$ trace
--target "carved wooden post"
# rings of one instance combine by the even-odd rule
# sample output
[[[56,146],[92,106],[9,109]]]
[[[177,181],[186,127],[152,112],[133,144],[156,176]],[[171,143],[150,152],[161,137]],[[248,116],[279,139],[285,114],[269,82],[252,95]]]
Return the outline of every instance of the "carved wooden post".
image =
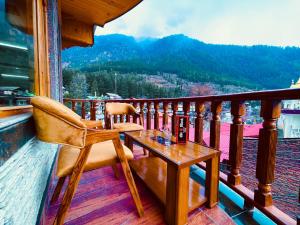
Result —
[[[175,125],[176,119],[176,113],[178,110],[178,102],[173,102],[172,105],[172,134],[175,135],[176,127],[176,123]]]
[[[158,130],[159,128],[159,102],[154,102],[154,111],[155,109],[154,116],[154,129]]]
[[[144,114],[145,102],[140,102],[140,114],[142,115],[142,119],[144,119]],[[142,124],[144,125],[144,121],[142,121],[143,123]]]
[[[242,159],[243,139],[243,130],[244,126],[242,120],[242,116],[246,115],[245,114],[245,105],[243,101],[235,101],[231,102],[231,113],[233,117],[233,123],[231,124],[230,131],[230,137],[229,156],[229,160],[231,168],[230,172],[228,175],[228,182],[233,185],[236,185],[241,184],[241,176],[239,171],[240,169]]]
[[[187,116],[189,115],[190,107],[190,102],[183,102],[183,107],[184,115]],[[188,130],[188,137],[190,134],[190,133]],[[189,136],[188,138],[187,136],[187,140],[189,140]],[[189,124],[189,121],[188,122]]]
[[[130,122],[131,118],[129,114],[126,114],[126,122]],[[129,104],[131,104],[130,102]]]
[[[90,101],[90,116],[91,114],[90,119],[92,120],[96,120],[96,115],[97,103],[94,101]]]
[[[220,149],[220,124],[221,126],[220,114],[222,110],[222,102],[220,101],[213,101],[211,105],[212,119],[210,123],[210,147],[214,148],[218,150]]]
[[[85,109],[85,102],[82,102],[81,107],[81,115],[82,119],[85,119],[86,114]]]
[[[133,123],[137,123],[137,116],[135,115],[133,115]],[[136,110],[137,106],[137,102],[133,102],[133,106]]]
[[[147,130],[150,130],[151,128],[151,102],[148,102],[147,105]]]
[[[197,143],[202,144],[203,142],[203,133],[204,119],[203,113],[205,109],[204,102],[196,102],[195,105],[196,116],[195,123],[195,128],[194,141]]]
[[[190,102],[183,102],[183,107],[184,115],[188,116],[188,114],[190,110]]]
[[[275,160],[276,153],[277,137],[276,120],[280,117],[281,109],[281,102],[278,100],[263,100],[261,107],[261,115],[264,119],[263,126],[259,132],[259,137],[257,158],[256,171],[256,178],[259,180],[258,187],[255,191],[254,200],[261,205],[266,207],[272,205],[272,201],[271,186],[274,180]]]
[[[168,104],[169,106],[168,102],[163,102],[163,117],[162,126],[163,124],[162,128],[163,127],[168,125],[168,111],[167,113],[168,109]]]
[[[72,100],[71,103],[71,105],[72,111],[76,112],[76,101]]]

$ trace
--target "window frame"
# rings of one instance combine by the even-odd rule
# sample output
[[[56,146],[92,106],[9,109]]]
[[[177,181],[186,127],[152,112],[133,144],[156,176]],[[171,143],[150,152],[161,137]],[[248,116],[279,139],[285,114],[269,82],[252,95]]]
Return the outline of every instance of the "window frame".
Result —
[[[34,87],[35,95],[38,95],[50,97],[50,89],[49,56],[48,33],[48,23],[47,8],[48,0],[32,0],[33,24],[33,29],[34,51]],[[24,106],[8,106],[0,107],[0,118],[2,118],[15,115],[32,111],[32,105],[26,105]]]

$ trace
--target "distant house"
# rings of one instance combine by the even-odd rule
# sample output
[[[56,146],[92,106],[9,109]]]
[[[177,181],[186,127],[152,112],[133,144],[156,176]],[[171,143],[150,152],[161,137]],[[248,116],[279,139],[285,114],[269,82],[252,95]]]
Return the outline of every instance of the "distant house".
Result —
[[[106,97],[109,99],[114,100],[118,100],[123,98],[117,94],[113,93],[106,93]]]

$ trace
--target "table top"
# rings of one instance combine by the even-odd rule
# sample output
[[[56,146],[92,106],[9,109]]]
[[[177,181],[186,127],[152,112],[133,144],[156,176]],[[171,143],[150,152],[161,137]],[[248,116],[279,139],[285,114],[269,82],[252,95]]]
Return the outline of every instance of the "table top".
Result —
[[[188,142],[183,144],[182,143],[178,144],[172,144],[168,146],[161,144],[156,140],[155,141],[156,137],[166,137],[163,133],[157,130],[146,130],[142,131],[125,132],[125,135],[129,137],[139,144],[143,147],[147,149],[156,156],[160,157],[162,159],[179,167],[183,167],[190,166],[196,163],[207,160],[220,154],[220,151],[192,142]]]

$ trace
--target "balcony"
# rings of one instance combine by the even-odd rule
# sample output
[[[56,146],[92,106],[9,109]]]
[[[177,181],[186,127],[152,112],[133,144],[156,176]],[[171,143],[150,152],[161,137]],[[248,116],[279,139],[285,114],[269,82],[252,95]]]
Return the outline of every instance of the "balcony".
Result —
[[[298,160],[300,139],[278,139],[277,134],[276,122],[280,116],[281,112],[282,100],[299,99],[299,89],[291,89],[262,92],[257,92],[227,95],[194,97],[167,99],[142,99],[108,100],[64,99],[64,103],[74,111],[80,114],[82,118],[94,120],[103,120],[108,128],[109,122],[104,114],[105,102],[124,102],[132,104],[144,115],[145,129],[161,129],[163,125],[169,126],[174,134],[175,130],[175,114],[190,115],[189,140],[221,150],[220,195],[220,202],[215,208],[209,209],[202,207],[189,214],[189,224],[211,224],[236,223],[240,224],[259,223],[296,224],[299,184],[299,163]],[[139,190],[145,210],[145,217],[138,219],[134,207],[126,190],[126,185],[123,178],[117,181],[109,167],[84,174],[70,209],[66,224],[81,224],[83,220],[88,224],[97,224],[100,220],[112,224],[133,224],[164,223],[162,207],[159,202],[138,178],[137,181]],[[259,101],[262,123],[256,127],[257,133],[248,134],[242,119],[247,114],[246,105],[250,101]],[[192,165],[190,176],[199,183],[204,182],[205,178],[205,164]],[[221,121],[222,109],[226,110],[230,109],[232,120],[230,130],[227,134],[228,141],[224,135],[226,127]],[[50,224],[53,220],[59,203],[49,207],[45,214],[44,219]],[[114,122],[137,121],[137,117],[114,116]],[[135,145],[135,158],[143,157],[141,148]],[[47,195],[51,195],[56,182],[54,179]],[[205,123],[209,123],[209,132],[205,128]]]

